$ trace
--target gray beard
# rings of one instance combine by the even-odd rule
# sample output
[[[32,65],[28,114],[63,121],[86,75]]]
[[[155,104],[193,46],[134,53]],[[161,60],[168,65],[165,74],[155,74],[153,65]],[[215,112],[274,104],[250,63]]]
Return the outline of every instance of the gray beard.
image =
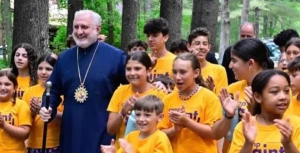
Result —
[[[88,37],[87,40],[88,38],[87,43],[82,44],[77,42],[80,42],[74,34],[73,33],[73,38],[77,46],[78,45],[80,47],[85,49],[86,48],[87,48],[95,42],[97,41],[97,35],[94,36],[96,37]]]

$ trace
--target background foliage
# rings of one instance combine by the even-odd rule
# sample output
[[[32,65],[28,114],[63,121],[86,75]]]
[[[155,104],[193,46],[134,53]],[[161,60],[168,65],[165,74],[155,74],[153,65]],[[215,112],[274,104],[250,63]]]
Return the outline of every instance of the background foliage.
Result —
[[[259,23],[260,27],[259,38],[266,39],[273,38],[275,34],[279,33],[283,29],[291,28],[295,29],[300,33],[300,22],[299,18],[300,10],[300,0],[251,0],[250,5],[251,5],[250,10],[249,18],[250,22],[254,22],[254,9],[258,7],[260,10],[260,14]],[[110,18],[113,22],[114,28],[114,41],[113,45],[120,48],[122,18],[121,14],[122,12],[119,6],[122,0],[84,0],[84,5],[85,9],[90,9],[95,11],[99,13],[103,19],[102,24],[102,28],[101,33],[107,35],[108,33],[108,24],[107,22]],[[140,0],[140,8],[138,17],[137,30],[137,38],[140,39],[145,40],[146,37],[143,33],[143,27],[146,21],[151,18],[159,17],[160,5],[160,0],[152,0],[151,12],[145,12],[143,8],[147,0]],[[230,0],[230,40],[231,44],[238,40],[238,35],[240,22],[240,18],[242,6],[241,0]],[[182,25],[181,34],[183,39],[187,39],[187,37],[190,31],[191,18],[192,14],[192,6],[193,0],[183,0],[183,10]],[[55,48],[56,53],[63,50],[65,42],[66,34],[65,36],[66,31],[64,26],[60,26],[56,36],[52,43]],[[266,33],[263,32],[264,20],[263,16],[267,16],[270,22],[274,23],[274,28],[268,28]],[[115,7],[113,11],[113,15],[108,15],[107,6],[107,2],[112,2]],[[60,8],[66,8],[66,0],[60,0]],[[219,42],[219,33],[218,31],[217,42]]]

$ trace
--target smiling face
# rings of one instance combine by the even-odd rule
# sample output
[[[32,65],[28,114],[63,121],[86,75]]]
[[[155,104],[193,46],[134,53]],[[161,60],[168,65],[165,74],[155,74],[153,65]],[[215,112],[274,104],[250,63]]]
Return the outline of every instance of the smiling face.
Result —
[[[146,82],[147,82],[147,78],[149,74],[150,76],[151,70],[152,69],[148,69],[148,71],[145,66],[143,64],[136,60],[128,60],[127,64],[126,65],[126,72],[125,74],[127,79],[130,84],[134,86],[138,86]]]
[[[162,114],[158,115],[157,115],[155,111],[150,112],[141,110],[137,110],[135,111],[136,115],[136,123],[139,130],[145,135],[151,135],[156,129],[157,124],[162,118]]]
[[[27,51],[23,48],[18,48],[16,51],[14,58],[14,60],[15,64],[18,69],[27,69],[29,64],[28,59]]]
[[[100,31],[100,25],[95,25],[93,20],[92,15],[87,13],[88,14],[81,14],[75,17],[73,24],[73,38],[77,45],[83,48],[87,48],[88,47],[98,39],[98,34]]]
[[[210,51],[211,45],[209,43],[208,37],[206,36],[199,36],[194,39],[193,40],[189,46],[188,44],[188,49],[195,55],[197,56],[198,60],[206,60],[206,57],[209,51]]]
[[[240,58],[236,56],[233,54],[231,54],[231,61],[229,65],[229,68],[234,72],[235,78],[236,80],[240,80],[247,79],[247,76],[249,76],[249,63],[244,61]]]
[[[12,81],[9,80],[7,76],[3,76],[1,77],[0,78],[0,101],[9,101],[11,98],[12,100],[13,94],[15,91],[15,86]]]

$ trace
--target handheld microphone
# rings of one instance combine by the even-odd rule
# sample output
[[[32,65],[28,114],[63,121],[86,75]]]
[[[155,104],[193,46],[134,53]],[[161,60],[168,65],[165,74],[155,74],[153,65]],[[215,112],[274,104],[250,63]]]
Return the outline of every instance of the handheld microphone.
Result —
[[[47,81],[46,84],[46,96],[50,96],[50,90],[52,86],[52,82],[51,81]]]

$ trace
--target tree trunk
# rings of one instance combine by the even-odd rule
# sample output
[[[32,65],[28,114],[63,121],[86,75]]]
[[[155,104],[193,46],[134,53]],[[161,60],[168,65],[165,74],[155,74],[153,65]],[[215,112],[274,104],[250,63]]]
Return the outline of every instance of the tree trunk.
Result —
[[[14,46],[20,43],[28,43],[32,45],[38,52],[39,55],[48,50],[49,26],[48,20],[49,16],[48,11],[49,13],[49,0],[15,0],[14,3],[14,11],[13,34],[13,46]]]
[[[183,1],[181,0],[161,0],[160,11],[160,17],[164,18],[165,19],[169,22],[169,40],[167,41],[166,48],[169,49],[170,44],[175,41],[180,39],[181,37],[181,29],[182,17],[182,13]]]
[[[129,43],[131,41],[135,39],[136,38],[137,24],[137,20],[139,9],[139,0],[123,0],[123,8],[122,19],[122,23],[121,42],[121,50],[122,48],[125,52],[126,47]]]
[[[2,18],[2,46],[3,52],[2,54],[4,63],[7,64],[8,64],[8,61],[10,61],[10,56],[12,48],[12,18],[11,13],[10,0],[2,0],[1,2],[1,6],[2,14],[1,12]],[[8,57],[9,59],[6,58]]]
[[[265,15],[263,17],[263,37],[267,37],[268,35],[268,17],[269,16]]]
[[[113,44],[114,42],[114,30],[113,17],[114,13],[112,12],[114,12],[113,8],[113,4],[110,0],[110,2],[107,2],[108,18],[107,17],[108,23],[108,32],[107,41],[109,44]]]
[[[151,11],[152,1],[153,0],[146,0],[145,5],[145,12],[148,13]]]
[[[222,0],[221,7],[221,16],[220,14],[221,20],[221,29],[220,38],[219,53],[219,57],[220,61],[218,62],[222,63],[223,55],[224,55],[224,51],[229,47],[230,43],[230,7],[229,0]]]
[[[83,0],[68,0],[68,9],[67,24],[67,36],[72,34],[73,30],[73,23],[75,12],[83,9]]]
[[[248,20],[250,5],[250,0],[243,0],[243,6],[242,10],[241,23],[247,22]]]
[[[274,20],[275,20],[275,18],[276,17],[273,17],[269,18],[269,32],[268,37],[271,38],[273,36],[274,30],[276,23]],[[278,18],[276,19],[277,20],[278,20]]]
[[[259,28],[260,14],[260,9],[261,8],[257,7],[255,9],[255,24],[256,36],[259,37],[259,33],[260,29]]]
[[[192,30],[198,27],[206,27],[209,31],[211,35],[211,40],[210,42],[212,46],[211,50],[212,52],[216,52],[217,51],[216,40],[218,28],[217,26],[218,24],[219,2],[219,0],[193,0],[193,10],[192,15],[191,30]]]

